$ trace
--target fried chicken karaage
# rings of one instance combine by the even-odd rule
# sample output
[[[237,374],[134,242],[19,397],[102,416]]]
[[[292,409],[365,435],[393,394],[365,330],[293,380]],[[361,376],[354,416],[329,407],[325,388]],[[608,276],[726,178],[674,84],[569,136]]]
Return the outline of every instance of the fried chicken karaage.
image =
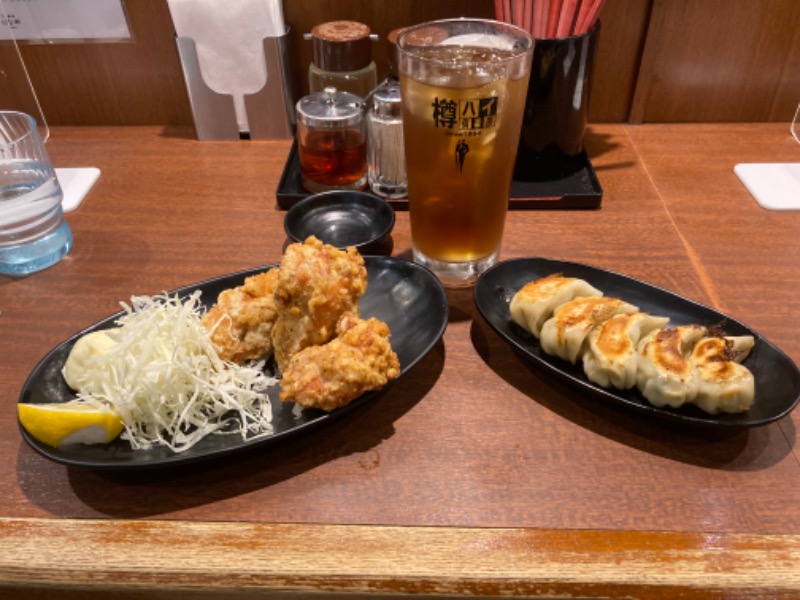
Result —
[[[274,297],[274,293],[278,283],[279,275],[277,268],[271,270],[246,278],[242,286],[225,290],[219,294],[216,304],[203,316],[202,323],[211,333],[212,340],[217,346],[219,355],[222,359],[238,363],[248,360],[268,357],[273,352],[272,329],[278,315]]]
[[[274,293],[278,316],[272,328],[272,342],[278,371],[285,372],[292,356],[304,348],[326,343],[336,335],[336,324],[342,314],[347,311],[358,315],[358,304],[367,287],[367,273],[363,259],[355,248],[340,250],[311,236],[303,244],[296,243],[287,247],[280,265],[278,283]]]
[[[210,332],[221,358],[238,363],[248,360],[266,358],[272,353],[281,376],[280,401],[293,402],[304,408],[317,408],[328,411],[345,406],[365,392],[378,389],[400,374],[399,361],[389,342],[390,332],[387,324],[374,318],[363,320],[359,317],[359,301],[367,287],[367,272],[364,260],[355,248],[339,250],[311,236],[303,243],[292,244],[287,247],[279,267],[247,278],[242,286],[220,292],[217,302],[203,317],[203,324]]]
[[[343,314],[336,325],[337,337],[326,344],[307,347],[294,355],[283,375],[280,399],[285,402],[292,401],[305,408],[317,408],[328,411],[343,407],[365,392],[377,389],[398,376],[400,371],[399,360],[389,344],[389,329],[386,323],[373,318],[363,320],[349,312]]]

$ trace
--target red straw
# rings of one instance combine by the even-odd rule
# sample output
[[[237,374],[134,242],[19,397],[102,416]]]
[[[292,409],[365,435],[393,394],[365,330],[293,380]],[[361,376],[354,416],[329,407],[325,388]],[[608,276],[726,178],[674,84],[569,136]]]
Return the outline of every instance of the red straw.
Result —
[[[512,21],[511,19],[512,24],[518,27],[525,27],[523,12],[524,14],[524,8],[522,0],[511,0]]]
[[[586,34],[593,26],[606,0],[494,0],[495,18],[499,21],[507,22],[524,29],[530,33],[536,38],[557,38]]]
[[[531,34],[534,35],[533,6],[534,0],[524,0],[523,9],[523,20],[522,27]]]
[[[539,23],[535,23],[537,30],[536,38],[543,38],[547,37],[547,25],[549,17],[549,8],[550,0],[536,0],[535,19]]]
[[[503,0],[494,0],[495,13],[495,17],[497,21],[505,22],[506,18],[503,5]]]
[[[575,34],[577,35],[581,34],[580,28],[581,24],[585,21],[586,16],[595,0],[581,0],[575,22],[574,29]]]
[[[565,37],[571,35],[575,18],[578,0],[563,0],[559,17],[556,33],[557,37]]]
[[[590,4],[582,20],[576,21],[575,30],[577,34],[583,34],[589,31],[594,25],[605,0],[584,0],[584,2]]]
[[[546,37],[551,38],[555,37],[557,33],[558,22],[561,10],[562,0],[550,0],[546,33]]]

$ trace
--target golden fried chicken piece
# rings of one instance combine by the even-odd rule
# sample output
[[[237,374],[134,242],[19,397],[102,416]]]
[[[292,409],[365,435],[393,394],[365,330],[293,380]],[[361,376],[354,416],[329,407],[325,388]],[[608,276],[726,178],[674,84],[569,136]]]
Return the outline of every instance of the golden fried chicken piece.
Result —
[[[295,243],[287,247],[280,265],[280,274],[275,299],[279,315],[272,330],[272,338],[275,358],[279,371],[284,372],[292,356],[303,348],[328,342],[335,334],[336,323],[344,312],[358,313],[358,303],[367,286],[367,274],[363,259],[354,247],[345,251],[339,250],[311,236],[303,243]]]
[[[244,285],[221,292],[215,305],[203,316],[202,324],[208,329],[222,359],[239,363],[247,360],[264,358],[272,354],[272,329],[277,316],[274,294],[279,278],[278,268],[246,278]]]
[[[319,408],[328,412],[344,406],[367,391],[378,389],[399,375],[400,367],[398,358],[391,348],[389,341],[390,332],[387,324],[374,318],[362,320],[352,313],[344,313],[337,324],[338,337],[324,345],[307,347],[294,355],[282,376],[280,401],[293,401],[305,408]]]

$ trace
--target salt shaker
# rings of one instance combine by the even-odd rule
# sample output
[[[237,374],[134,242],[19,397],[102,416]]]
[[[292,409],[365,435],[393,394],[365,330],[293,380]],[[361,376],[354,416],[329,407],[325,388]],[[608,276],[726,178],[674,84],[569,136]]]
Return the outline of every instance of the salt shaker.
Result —
[[[403,133],[402,104],[398,76],[396,39],[401,30],[397,29],[387,34],[388,47],[388,76],[369,96],[367,120],[368,132],[368,179],[372,191],[378,195],[389,198],[405,197],[407,193],[406,168]]]
[[[389,198],[405,197],[407,192],[406,167],[404,148],[402,106],[399,82],[390,77],[374,90],[370,98],[367,115],[368,137],[368,177],[371,190],[378,195]]]
[[[311,94],[301,99],[296,105],[298,150],[303,185],[308,191],[317,192],[338,189],[363,189],[367,183],[367,140],[363,98],[356,95],[329,87],[320,92]]]

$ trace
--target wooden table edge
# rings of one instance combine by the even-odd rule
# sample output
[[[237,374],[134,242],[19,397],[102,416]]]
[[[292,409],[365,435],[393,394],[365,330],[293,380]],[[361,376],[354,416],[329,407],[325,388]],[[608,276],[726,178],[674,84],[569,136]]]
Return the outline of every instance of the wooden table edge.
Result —
[[[473,596],[691,598],[800,597],[800,535],[773,535],[587,530],[510,529],[219,522],[86,520],[50,518],[1,518],[0,523],[0,588],[122,590],[166,589],[223,592],[323,592],[356,595],[402,595],[412,593]]]

